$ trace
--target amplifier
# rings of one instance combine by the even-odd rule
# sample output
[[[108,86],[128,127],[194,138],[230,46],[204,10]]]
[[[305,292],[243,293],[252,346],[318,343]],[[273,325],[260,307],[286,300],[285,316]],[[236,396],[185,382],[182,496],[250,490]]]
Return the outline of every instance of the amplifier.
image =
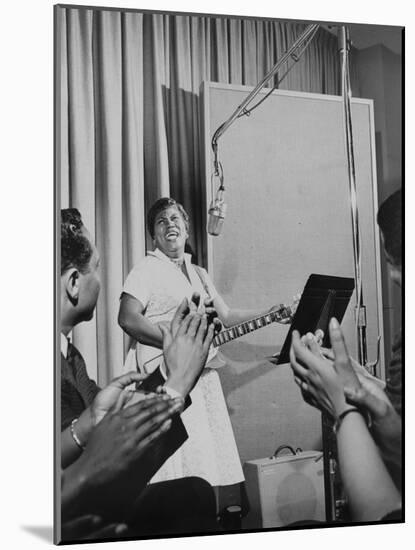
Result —
[[[325,508],[323,452],[317,451],[301,451],[291,455],[283,455],[255,460],[244,462],[244,471],[250,508],[249,512],[243,521],[243,527],[249,529],[282,527],[295,522],[311,520],[318,521],[326,521]]]

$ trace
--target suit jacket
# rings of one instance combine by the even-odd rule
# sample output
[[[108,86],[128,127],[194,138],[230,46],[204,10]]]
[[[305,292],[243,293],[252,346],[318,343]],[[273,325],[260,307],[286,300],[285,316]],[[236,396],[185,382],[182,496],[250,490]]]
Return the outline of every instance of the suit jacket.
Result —
[[[82,413],[93,401],[100,389],[94,381],[90,379],[87,373],[85,362],[82,356],[75,346],[68,344],[68,351],[66,359],[61,353],[61,431],[65,430],[71,423],[74,418],[78,418]]]
[[[78,417],[91,403],[100,389],[94,381],[89,378],[84,360],[81,354],[73,345],[69,344],[67,359],[61,354],[61,427],[62,431],[69,426],[74,418]],[[160,437],[140,459],[138,466],[141,472],[140,479],[133,488],[134,498],[138,497],[148,482],[162,465],[184,442],[188,437],[186,430],[178,414],[173,420],[170,430]],[[87,490],[82,495],[77,497],[76,502],[65,502],[65,508],[71,511],[69,516],[75,516],[87,513],[97,513],[106,518],[120,518],[125,517],[132,503],[128,495],[117,495],[115,490],[109,490],[108,498],[98,499]],[[165,381],[160,371],[157,370],[145,380],[145,390],[154,391],[158,386],[163,385]]]
[[[61,430],[66,429],[71,423],[73,419],[78,417],[92,402],[100,389],[94,381],[90,379],[87,373],[85,362],[81,354],[73,345],[69,343],[67,359],[61,354]],[[179,416],[176,416],[173,420],[170,430],[159,439],[151,450],[147,462],[149,480],[165,461],[170,456],[184,443],[188,437],[186,430]],[[145,380],[145,390],[154,391],[158,386],[163,385],[165,381],[159,369],[158,369]],[[189,399],[185,404],[189,405]]]

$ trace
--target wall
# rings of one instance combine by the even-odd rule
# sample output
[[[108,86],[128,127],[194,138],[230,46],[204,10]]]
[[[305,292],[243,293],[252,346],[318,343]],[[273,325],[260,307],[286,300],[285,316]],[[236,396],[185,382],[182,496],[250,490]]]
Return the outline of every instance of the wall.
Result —
[[[236,121],[220,140],[219,155],[224,170],[228,210],[222,235],[208,238],[208,268],[218,290],[230,307],[249,309],[266,308],[282,302],[289,303],[292,296],[301,292],[310,273],[353,277],[354,271],[349,189],[344,141],[342,99],[337,96],[276,91],[249,118]],[[308,449],[318,448],[321,431],[318,414],[303,402],[288,365],[275,367],[265,359],[280,350],[288,330],[288,326],[272,325],[221,347],[228,366],[219,370],[242,460],[270,456],[277,446],[287,444]],[[365,300],[368,307],[368,348],[371,356],[376,353],[376,340],[381,327],[378,305],[380,301],[380,282],[377,255],[379,245],[374,221],[373,134],[372,101],[353,100],[352,108],[357,146],[355,152],[357,174],[360,182],[361,224],[363,257],[362,268],[368,282],[365,288]],[[205,85],[205,129],[207,202],[210,203],[210,178],[212,169],[210,139],[213,132],[246,97],[251,88],[210,83]],[[356,357],[356,335],[353,298],[342,323],[351,353]]]
[[[379,204],[388,196],[401,186],[402,178],[402,56],[398,55],[380,45],[356,51],[355,64],[358,80],[353,91],[353,96],[373,99],[375,120],[378,193]],[[394,285],[390,279],[386,262],[382,255],[382,276],[385,342],[385,358],[390,357],[391,344],[395,333],[401,327],[402,315],[401,293],[399,288]]]

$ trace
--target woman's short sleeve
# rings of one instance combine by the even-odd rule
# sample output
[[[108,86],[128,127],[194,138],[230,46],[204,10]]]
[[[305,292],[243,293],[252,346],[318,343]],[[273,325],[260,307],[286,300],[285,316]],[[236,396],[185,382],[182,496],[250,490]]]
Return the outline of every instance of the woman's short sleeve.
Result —
[[[150,283],[152,279],[151,274],[151,263],[143,261],[132,269],[125,281],[122,292],[130,295],[140,301],[145,308],[149,302],[151,291]]]

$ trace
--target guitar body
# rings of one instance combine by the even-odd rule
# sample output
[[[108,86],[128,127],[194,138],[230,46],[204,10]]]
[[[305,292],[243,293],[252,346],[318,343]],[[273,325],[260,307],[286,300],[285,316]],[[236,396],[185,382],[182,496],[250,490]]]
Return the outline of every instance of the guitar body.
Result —
[[[292,307],[283,305],[276,309],[265,314],[231,327],[226,328],[217,334],[214,338],[207,360],[207,365],[216,356],[218,347],[222,345],[268,325],[274,322],[280,322],[292,318],[295,310],[295,303]],[[129,350],[124,366],[124,371],[135,370],[143,373],[150,374],[155,371],[162,361],[163,354],[161,349],[136,342]],[[222,364],[216,365],[208,365],[216,368]]]
[[[144,374],[150,374],[156,370],[162,362],[163,356],[162,350],[154,347],[141,344],[138,342],[130,348],[124,366],[124,370],[135,370]],[[212,346],[207,359],[207,365],[216,356],[217,352],[216,348]],[[209,364],[210,367],[213,366]]]

